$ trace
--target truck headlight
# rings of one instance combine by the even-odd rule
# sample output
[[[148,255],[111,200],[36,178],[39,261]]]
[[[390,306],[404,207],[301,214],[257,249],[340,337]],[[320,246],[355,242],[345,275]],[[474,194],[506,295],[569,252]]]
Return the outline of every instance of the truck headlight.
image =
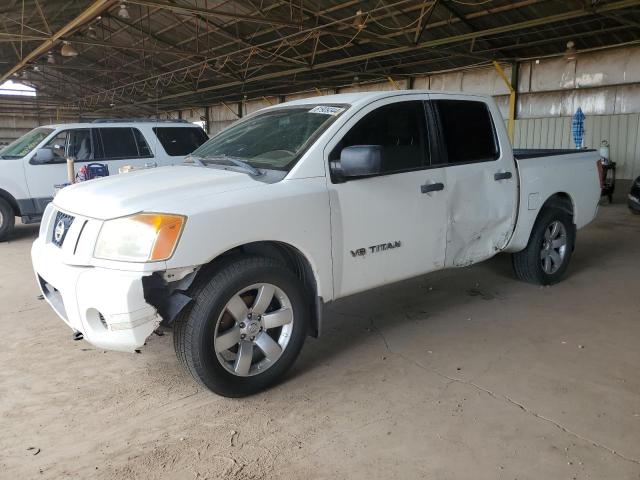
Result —
[[[159,261],[166,260],[172,256],[181,234],[186,218],[180,215],[153,213],[142,213],[131,216],[105,221],[100,231],[94,252],[94,258],[121,261],[140,262]]]

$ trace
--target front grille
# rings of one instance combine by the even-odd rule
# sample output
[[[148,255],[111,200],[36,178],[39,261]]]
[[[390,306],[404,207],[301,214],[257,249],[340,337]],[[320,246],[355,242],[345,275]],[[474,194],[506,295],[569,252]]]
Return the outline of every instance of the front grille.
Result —
[[[73,223],[74,217],[65,213],[58,211],[56,215],[55,220],[53,224],[52,237],[52,242],[60,248],[63,244],[69,229]]]

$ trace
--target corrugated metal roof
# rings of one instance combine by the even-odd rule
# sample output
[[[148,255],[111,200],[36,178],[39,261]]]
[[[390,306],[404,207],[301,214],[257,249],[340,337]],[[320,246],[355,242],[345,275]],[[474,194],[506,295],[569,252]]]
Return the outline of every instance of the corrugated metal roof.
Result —
[[[355,76],[362,81],[392,77],[397,80],[419,73],[426,73],[521,58],[563,53],[569,40],[576,42],[577,51],[636,41],[640,27],[640,1],[629,0],[571,1],[545,0],[429,0],[347,0],[272,0],[128,0],[124,3],[112,0],[9,0],[0,10],[0,74],[9,70],[90,6],[104,5],[99,18],[93,17],[54,41],[51,48],[17,72],[17,78],[40,89],[41,106],[62,105],[85,111],[150,113],[190,105],[202,105],[225,99],[284,94],[304,88],[331,88],[352,83]],[[61,41],[66,41],[80,53],[76,58],[60,56]],[[119,15],[123,3],[129,18]]]

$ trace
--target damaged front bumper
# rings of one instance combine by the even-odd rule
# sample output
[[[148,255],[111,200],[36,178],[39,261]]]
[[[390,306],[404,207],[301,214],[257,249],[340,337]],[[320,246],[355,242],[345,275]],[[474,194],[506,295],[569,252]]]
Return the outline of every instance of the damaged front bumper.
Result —
[[[160,324],[162,319],[156,307],[147,303],[143,286],[143,279],[151,274],[142,272],[132,272],[95,267],[69,265],[62,262],[59,248],[38,238],[34,243],[32,249],[32,261],[37,280],[44,297],[61,319],[73,330],[81,332],[88,342],[100,348],[131,352],[144,345],[147,338]]]

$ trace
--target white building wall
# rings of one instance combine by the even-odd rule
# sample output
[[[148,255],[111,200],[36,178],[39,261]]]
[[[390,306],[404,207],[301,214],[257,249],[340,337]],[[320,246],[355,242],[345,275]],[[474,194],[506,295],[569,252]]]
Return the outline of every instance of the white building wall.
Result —
[[[585,120],[585,130],[584,145],[589,148],[599,148],[602,140],[607,140],[610,145],[610,157],[617,165],[617,179],[631,180],[640,175],[640,113],[632,114],[600,115],[587,116]],[[516,120],[514,135],[514,147],[519,148],[575,148],[571,132],[571,117],[547,117],[545,118],[533,118]]]

